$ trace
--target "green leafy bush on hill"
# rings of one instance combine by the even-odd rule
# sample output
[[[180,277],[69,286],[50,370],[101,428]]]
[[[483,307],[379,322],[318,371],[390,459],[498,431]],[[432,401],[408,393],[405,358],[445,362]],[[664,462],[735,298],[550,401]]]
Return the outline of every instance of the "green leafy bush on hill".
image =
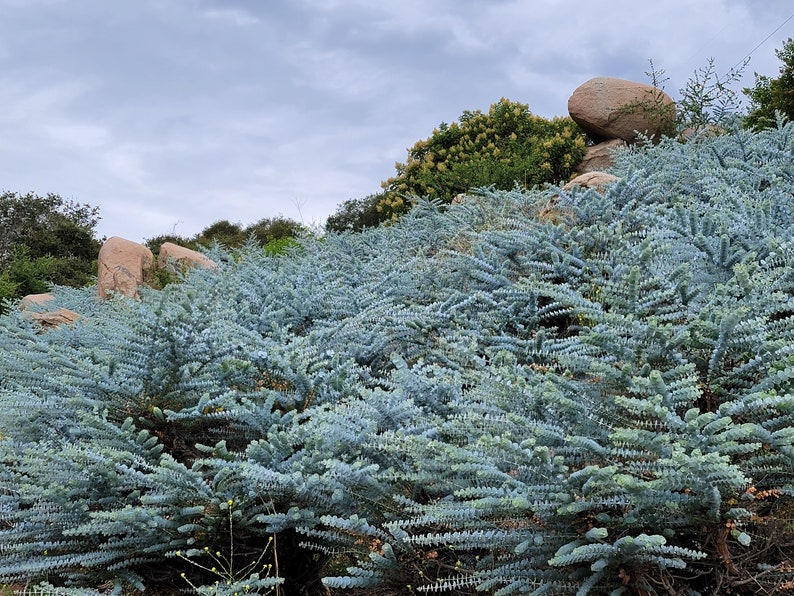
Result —
[[[440,124],[427,139],[418,141],[409,149],[406,163],[396,163],[396,174],[382,183],[384,192],[358,200],[347,200],[329,219],[325,227],[330,231],[360,230],[393,219],[409,210],[413,202],[420,197],[438,200],[449,204],[458,194],[486,186],[508,191],[517,185],[524,188],[567,180],[576,165],[580,163],[586,151],[586,136],[570,118],[545,119],[530,112],[528,105],[502,98],[485,113],[478,111],[465,111],[457,122]]]
[[[409,149],[407,162],[396,164],[397,174],[382,183],[383,191],[363,198],[345,200],[327,220],[326,229],[333,232],[356,231],[388,221],[405,212],[417,197],[436,199],[448,204],[457,195],[485,185],[507,191],[517,184],[525,188],[546,183],[557,183],[568,178],[585,153],[585,138],[580,129],[568,118],[544,119],[531,114],[527,105],[503,98],[491,107],[488,114],[467,111],[453,124],[442,123],[428,139],[419,141]],[[705,67],[697,69],[679,91],[680,98],[675,103],[675,130],[669,132],[690,136],[718,130],[732,121],[739,120],[742,126],[758,130],[776,126],[778,110],[788,120],[794,119],[794,40],[788,39],[776,53],[782,64],[778,79],[756,74],[755,87],[742,89],[751,102],[746,114],[741,114],[741,103],[735,87],[748,63],[749,58],[720,75],[713,58],[709,59]],[[622,107],[627,111],[642,110],[651,123],[670,119],[672,106],[664,101],[665,94],[653,92],[641,101]],[[650,61],[649,83],[661,92],[669,78]]]
[[[556,183],[568,179],[573,169],[583,159],[586,148],[586,136],[570,118],[556,118],[549,120],[531,114],[528,105],[502,99],[490,107],[488,113],[465,111],[457,121],[450,124],[442,123],[427,140],[418,142],[409,149],[407,162],[396,164],[397,174],[383,183],[385,195],[378,208],[387,215],[403,213],[410,207],[412,197],[436,198],[447,204],[457,195],[478,187],[489,186],[503,190],[512,189],[517,183],[525,189],[546,182]]]
[[[758,129],[774,127],[777,119],[776,112],[781,112],[783,116],[790,120],[794,119],[794,38],[789,38],[780,50],[776,50],[776,54],[782,63],[777,79],[755,73],[755,83],[753,87],[744,89],[744,93],[749,97],[751,101],[745,121],[748,127]]]
[[[217,243],[229,249],[239,248],[248,242],[252,241],[267,249],[270,253],[278,253],[283,251],[294,244],[294,240],[309,233],[309,229],[301,223],[280,215],[273,217],[267,217],[245,227],[239,223],[234,223],[227,220],[219,220],[208,226],[193,237],[185,237],[174,234],[165,234],[146,239],[146,246],[157,255],[163,243],[169,242],[193,249],[207,248]]]
[[[92,282],[96,271],[95,263],[100,245],[95,233],[95,228],[99,220],[97,208],[67,200],[53,194],[42,196],[5,192],[0,195],[0,300],[0,313],[4,308],[3,301],[16,299],[28,294],[47,292],[52,284],[76,286],[83,286]]]
[[[376,193],[360,199],[349,199],[345,201],[337,208],[336,212],[328,217],[325,224],[325,230],[332,232],[339,232],[352,231],[359,232],[368,227],[376,227],[385,219],[386,215],[378,211],[378,206],[384,197],[383,193]]]
[[[621,153],[615,171],[621,178],[602,195],[592,190],[485,189],[459,206],[422,201],[392,226],[301,241],[302,250],[274,258],[253,244],[214,257],[221,271],[193,270],[182,284],[144,291],[140,302],[119,297],[98,305],[90,290],[61,290],[58,304],[86,314],[73,326],[43,332],[16,311],[0,318],[0,581],[20,585],[44,582],[89,593],[120,592],[174,593],[190,584],[219,592],[303,594],[358,589],[369,593],[722,594],[784,593],[794,585],[791,555],[794,544],[794,280],[789,266],[794,255],[794,124],[754,133],[740,130],[686,144],[671,140]],[[554,201],[557,218],[542,216]]]

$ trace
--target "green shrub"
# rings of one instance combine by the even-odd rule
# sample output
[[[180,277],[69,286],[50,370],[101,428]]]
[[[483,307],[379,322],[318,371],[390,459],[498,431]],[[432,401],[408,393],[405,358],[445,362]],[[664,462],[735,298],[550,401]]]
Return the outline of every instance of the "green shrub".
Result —
[[[289,249],[298,247],[299,243],[292,237],[282,237],[280,238],[272,239],[262,246],[266,253],[274,255],[282,254],[286,253]]]
[[[651,59],[650,69],[646,74],[653,89],[641,100],[623,107],[627,112],[642,110],[651,123],[671,121],[672,125],[669,130],[663,131],[662,136],[672,136],[676,134],[690,138],[695,137],[702,133],[712,134],[716,131],[733,126],[739,112],[740,104],[737,93],[732,87],[740,78],[747,64],[747,60],[731,69],[723,75],[719,75],[713,58],[708,60],[706,66],[696,70],[679,91],[680,98],[672,104],[667,103],[664,87],[669,80],[663,69],[657,69]]]
[[[771,127],[777,126],[777,111],[787,120],[794,120],[794,38],[789,38],[785,43],[782,49],[776,51],[777,57],[781,60],[782,64],[778,78],[772,78],[755,73],[755,87],[744,89],[744,93],[749,97],[751,101],[745,121],[745,125],[758,130]]]
[[[305,226],[298,222],[282,216],[277,216],[270,218],[264,218],[246,228],[244,232],[247,237],[251,237],[262,246],[266,246],[271,243],[297,238],[305,234],[307,230]]]
[[[3,312],[4,308],[3,302],[10,301],[20,296],[18,289],[20,284],[14,281],[8,271],[3,271],[0,275],[0,312]]]
[[[418,142],[408,150],[408,161],[396,164],[397,174],[383,183],[384,195],[377,208],[387,217],[407,211],[414,197],[437,199],[448,204],[459,193],[486,186],[507,190],[517,185],[526,189],[547,182],[555,183],[567,179],[586,151],[585,135],[570,118],[556,118],[549,120],[531,114],[527,105],[503,99],[491,106],[487,114],[477,111],[463,113],[457,122],[450,124],[442,123],[428,139]]]
[[[9,300],[13,300],[29,294],[37,294],[49,292],[53,285],[63,285],[77,287],[85,286],[93,282],[95,270],[95,260],[90,261],[75,257],[56,257],[49,255],[32,258],[29,247],[22,245],[18,245],[11,250],[6,264],[6,268],[0,275],[0,297]],[[0,304],[0,312],[5,308]]]
[[[255,223],[245,227],[240,224],[222,220],[212,224],[193,237],[189,238],[171,234],[166,234],[147,239],[146,244],[153,253],[157,255],[162,244],[168,242],[195,250],[209,247],[216,243],[228,249],[235,249],[240,248],[248,242],[252,241],[262,246],[270,245],[272,250],[276,251],[290,244],[289,240],[294,240],[306,234],[308,230],[303,224],[282,216],[278,216],[270,218],[264,218]]]
[[[194,250],[198,249],[198,244],[193,238],[189,238],[173,234],[162,234],[145,240],[144,244],[151,250],[155,258],[158,256],[162,245],[166,243],[170,243]]]
[[[192,239],[194,243],[206,246],[210,245],[215,241],[226,247],[233,248],[238,247],[245,243],[247,237],[241,224],[229,222],[228,220],[223,220],[213,223]]]
[[[11,300],[19,298],[27,294],[48,292],[52,284],[80,287],[92,282],[96,272],[95,262],[101,245],[93,231],[99,220],[97,208],[64,200],[57,195],[37,196],[31,193],[24,195],[6,192],[0,196],[0,297]],[[0,303],[0,312],[5,308]]]
[[[0,238],[0,269],[5,266],[15,246],[26,246],[33,258],[49,255],[57,257],[75,257],[87,260],[95,259],[99,249],[99,241],[95,238],[94,230],[99,221],[98,208],[66,200],[57,195],[49,194],[43,197],[29,193],[23,196],[17,193],[5,192],[0,195],[0,229],[4,230]]]
[[[342,203],[337,209],[335,213],[328,217],[325,226],[326,230],[332,232],[339,232],[350,231],[359,232],[366,228],[375,227],[388,219],[387,214],[377,209],[384,197],[383,193],[376,193],[360,199],[350,199]]]

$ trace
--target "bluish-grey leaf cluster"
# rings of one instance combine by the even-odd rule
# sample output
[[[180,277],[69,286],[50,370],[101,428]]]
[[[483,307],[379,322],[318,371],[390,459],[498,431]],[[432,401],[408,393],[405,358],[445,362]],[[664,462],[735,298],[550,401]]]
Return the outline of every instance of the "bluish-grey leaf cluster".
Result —
[[[228,566],[213,571],[235,586],[247,585],[234,569],[250,572],[252,591],[272,589],[275,580],[294,581],[287,566],[247,568],[251,561],[273,562],[272,551],[313,560],[327,587],[337,589],[388,586],[427,592],[517,594],[657,593],[665,585],[696,593],[720,578],[750,572],[735,561],[761,540],[768,546],[762,582],[784,582],[783,556],[762,530],[768,503],[794,497],[794,125],[755,133],[740,130],[684,143],[673,140],[622,152],[613,171],[621,179],[606,190],[480,190],[453,207],[423,201],[397,223],[356,234],[326,235],[273,257],[255,246],[214,254],[221,271],[195,270],[181,283],[142,292],[142,299],[96,303],[90,290],[58,290],[58,304],[84,314],[75,325],[43,331],[17,311],[0,318],[0,582],[49,582],[69,588],[137,587],[213,577],[176,554],[213,552]]]

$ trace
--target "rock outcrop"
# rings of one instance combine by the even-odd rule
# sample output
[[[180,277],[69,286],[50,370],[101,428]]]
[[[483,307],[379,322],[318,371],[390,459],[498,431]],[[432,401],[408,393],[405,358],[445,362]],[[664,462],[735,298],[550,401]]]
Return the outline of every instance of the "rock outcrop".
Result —
[[[631,144],[636,141],[638,133],[657,138],[662,134],[672,134],[675,120],[675,103],[664,91],[649,85],[612,77],[596,77],[580,85],[569,98],[568,109],[571,118],[596,142],[619,139]]]
[[[145,282],[150,280],[154,271],[154,255],[146,246],[118,237],[112,237],[105,242],[99,251],[98,266],[97,293],[100,299],[106,298],[112,293],[118,293],[131,297],[138,297],[138,287]]]
[[[588,147],[585,156],[575,170],[578,174],[594,171],[602,171],[614,165],[612,154],[615,150],[626,146],[626,142],[621,139],[614,139],[605,141],[592,146]]]
[[[44,307],[46,304],[54,299],[53,295],[49,293],[43,293],[41,294],[29,294],[22,298],[19,305],[21,310],[26,311],[30,310],[31,308]]]
[[[41,312],[35,309],[41,308],[45,308],[47,303],[55,299],[52,294],[47,293],[43,294],[33,294],[25,296],[19,303],[25,317],[35,322],[45,328],[49,328],[67,324],[71,324],[80,318],[79,314],[69,309],[63,308]]]
[[[563,190],[568,191],[577,186],[588,188],[593,188],[603,194],[607,186],[619,180],[617,176],[604,172],[596,171],[592,171],[579,175],[570,181],[563,186]]]
[[[174,244],[175,243],[166,242],[161,245],[158,257],[157,264],[158,269],[163,269],[168,267],[172,263],[176,265],[181,271],[195,266],[210,269],[218,269],[218,265],[210,258],[194,250]]]
[[[206,256],[193,250],[171,243],[163,243],[156,264],[151,251],[144,245],[117,237],[112,237],[105,242],[99,251],[98,266],[97,295],[101,299],[106,299],[112,294],[117,293],[134,298],[138,298],[139,286],[152,280],[156,271],[156,267],[163,268],[175,267],[182,271],[195,266],[218,270],[218,265]],[[81,317],[77,312],[64,308],[47,310],[47,304],[56,298],[51,293],[26,295],[18,304],[24,316],[45,329],[73,323]]]
[[[156,263],[152,252],[144,245],[117,237],[112,237],[106,241],[99,252],[98,267],[97,294],[103,300],[113,293],[117,293],[137,299],[139,293],[138,288],[143,284],[151,282],[158,270],[166,270],[172,273],[182,272],[192,267],[201,267],[209,269],[218,269],[218,265],[208,257],[196,251],[168,242],[162,244]]]

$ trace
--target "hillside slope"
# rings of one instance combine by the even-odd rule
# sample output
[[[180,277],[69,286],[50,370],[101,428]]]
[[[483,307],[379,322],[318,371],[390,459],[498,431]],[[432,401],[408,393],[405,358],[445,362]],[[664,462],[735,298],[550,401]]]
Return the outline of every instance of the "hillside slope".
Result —
[[[622,179],[605,192],[553,190],[481,192],[449,208],[423,202],[393,226],[311,240],[277,257],[252,247],[211,254],[221,271],[195,270],[181,283],[143,293],[143,300],[95,302],[92,290],[60,290],[56,304],[84,314],[75,325],[44,332],[15,311],[0,320],[0,581],[73,586],[81,594],[112,589],[170,593],[190,582],[225,593],[266,592],[280,582],[281,594],[310,594],[333,590],[515,594],[737,594],[780,593],[794,584],[790,562],[794,546],[794,275],[794,125],[757,133],[741,131],[682,144],[673,140],[620,154],[613,172]]]

